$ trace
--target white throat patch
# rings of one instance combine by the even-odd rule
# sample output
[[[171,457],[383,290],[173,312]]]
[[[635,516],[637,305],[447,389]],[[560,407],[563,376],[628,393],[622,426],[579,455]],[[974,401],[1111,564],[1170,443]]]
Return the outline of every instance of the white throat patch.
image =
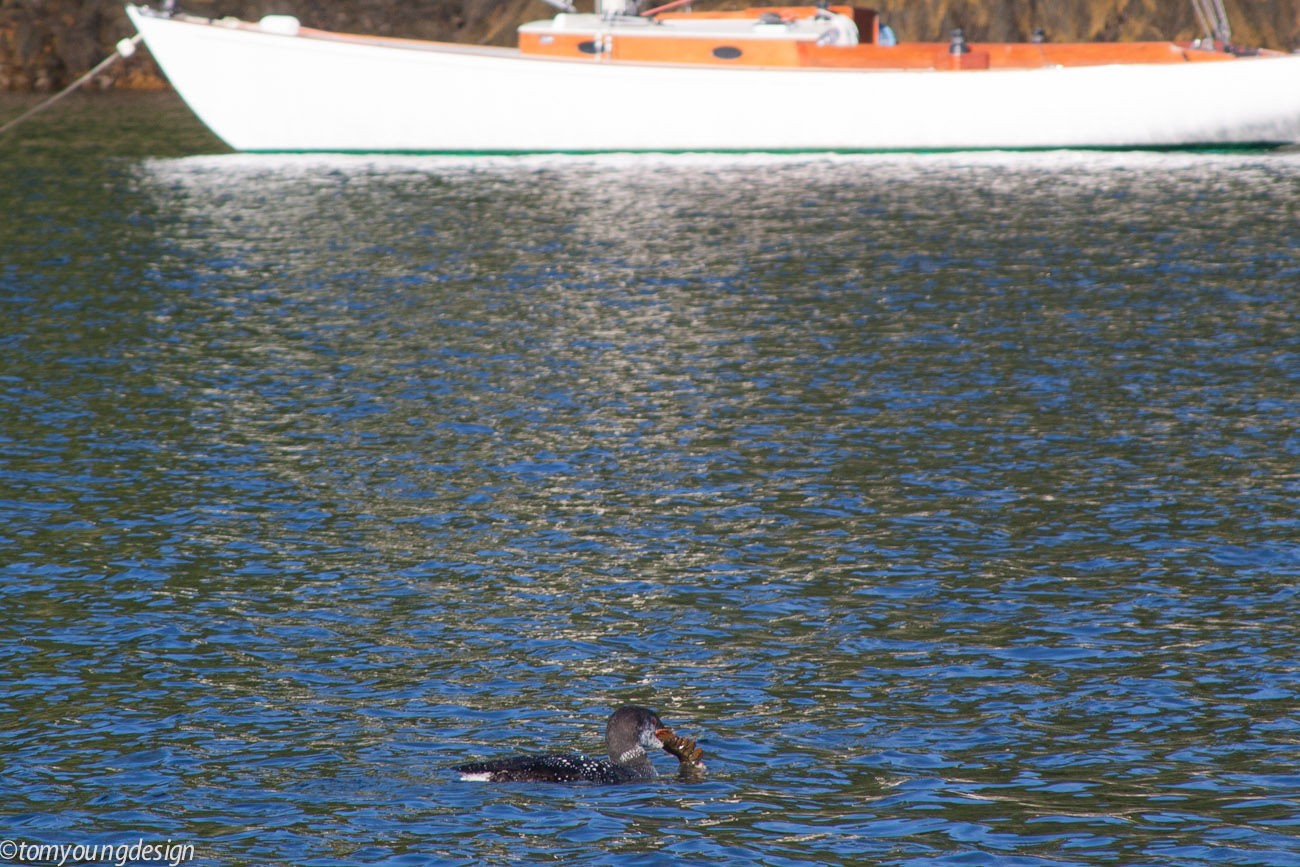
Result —
[[[645,756],[645,749],[638,745],[624,752],[618,758],[618,764],[626,764],[640,757]]]

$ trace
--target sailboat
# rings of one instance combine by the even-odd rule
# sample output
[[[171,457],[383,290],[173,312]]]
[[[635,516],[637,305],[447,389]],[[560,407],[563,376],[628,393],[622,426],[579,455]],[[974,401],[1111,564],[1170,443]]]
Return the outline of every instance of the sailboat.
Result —
[[[636,0],[598,0],[592,13],[577,12],[564,0],[547,0],[558,6],[555,16],[518,27],[518,47],[504,48],[337,33],[305,27],[293,16],[271,15],[256,21],[212,19],[130,4],[126,11],[168,79],[197,116],[233,149],[250,152],[481,153],[652,151],[934,151],[974,149],[1189,148],[1284,145],[1300,141],[1300,55],[1234,47],[1223,20],[1208,20],[1214,0],[1196,0],[1209,34],[1193,42],[1058,43],[1041,36],[1020,44],[968,42],[959,30],[944,42],[899,42],[873,9],[828,5],[759,7],[727,12],[690,12],[686,0],[642,10]]]

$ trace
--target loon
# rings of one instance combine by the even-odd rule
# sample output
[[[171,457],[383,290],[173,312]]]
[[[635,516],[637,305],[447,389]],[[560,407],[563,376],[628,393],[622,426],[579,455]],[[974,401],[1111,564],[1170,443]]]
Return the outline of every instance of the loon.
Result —
[[[605,736],[608,758],[595,759],[581,754],[554,753],[531,756],[525,755],[459,765],[452,768],[460,773],[463,780],[498,782],[557,782],[562,783],[583,781],[610,784],[653,779],[657,775],[645,749],[656,748],[673,736],[654,711],[638,706],[624,706],[617,709],[608,719]]]

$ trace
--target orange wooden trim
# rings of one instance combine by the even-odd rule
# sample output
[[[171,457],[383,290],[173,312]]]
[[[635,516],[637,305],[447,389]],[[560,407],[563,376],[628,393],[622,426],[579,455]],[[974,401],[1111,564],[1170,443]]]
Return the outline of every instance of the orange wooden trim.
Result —
[[[800,65],[798,49],[799,43],[792,40],[674,38],[668,37],[636,38],[621,38],[616,36],[613,41],[612,59],[639,62],[663,62],[668,60],[679,63],[722,65],[794,67]],[[714,53],[719,48],[738,50],[739,56],[720,56]]]
[[[1045,43],[1041,45],[1045,62],[1049,65],[1072,66],[1109,64],[1116,63],[1180,63],[1186,61],[1186,53],[1176,44],[1165,42],[1141,42],[1137,43]]]
[[[605,38],[610,47],[605,59],[633,62],[668,62],[686,64],[782,66],[790,67],[799,65],[798,43],[791,40],[739,39],[684,37],[640,37],[633,35],[616,34]],[[579,46],[594,42],[594,34],[570,33],[543,34],[520,33],[519,46],[522,53],[541,56],[596,59],[597,55],[591,51],[583,52]],[[713,52],[719,48],[735,49],[740,55],[732,57],[725,51],[722,57]]]
[[[908,42],[889,47],[870,45],[844,46],[820,46],[802,42],[798,48],[798,65],[813,67],[880,69],[1027,69],[1048,66],[1088,66],[1108,64],[1160,64],[1232,60],[1232,54],[1188,50],[1174,43],[1162,42],[1128,43],[968,43],[971,50],[955,62],[946,43],[922,43]]]
[[[620,60],[628,62],[748,66],[934,70],[1027,69],[1049,66],[1088,66],[1108,64],[1159,64],[1232,60],[1231,54],[1190,49],[1171,42],[1111,43],[969,43],[970,51],[960,55],[950,55],[947,42],[907,42],[892,46],[861,44],[853,46],[819,46],[811,42],[696,36],[651,36],[633,32],[604,35],[604,55],[590,51],[596,33],[519,33],[521,53],[554,57]],[[717,48],[729,49],[718,56]]]
[[[953,54],[946,48],[936,54],[933,60],[933,68],[938,69],[966,70],[977,69],[988,69],[990,65],[990,53],[986,50],[974,48],[966,52]]]
[[[519,33],[519,48],[522,53],[535,55],[595,59],[597,55],[593,52],[583,52],[578,46],[584,43],[593,43],[595,34],[589,33]]]
[[[1235,60],[1239,59],[1235,55],[1225,52],[1215,52],[1196,49],[1184,50],[1184,59],[1189,62],[1214,62]],[[1276,52],[1276,55],[1284,54],[1284,52]],[[1266,52],[1260,51],[1262,57]],[[1267,52],[1269,54],[1274,54],[1274,52]]]
[[[810,43],[800,43],[799,48],[799,65],[810,67],[854,68],[871,69],[935,69],[935,59],[941,50],[946,52],[946,46],[939,43],[903,43],[888,48],[875,45],[840,46],[820,46]]]

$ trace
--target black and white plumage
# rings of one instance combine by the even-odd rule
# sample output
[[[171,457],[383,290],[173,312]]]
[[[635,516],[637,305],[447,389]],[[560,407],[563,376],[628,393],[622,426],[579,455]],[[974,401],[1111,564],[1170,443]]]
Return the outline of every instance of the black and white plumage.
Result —
[[[576,753],[553,753],[530,756],[525,755],[455,766],[462,779],[496,782],[592,782],[610,784],[652,779],[657,776],[646,750],[660,747],[662,739],[655,734],[665,729],[658,715],[649,709],[633,706],[619,707],[609,718],[606,727],[607,757],[599,759]]]

